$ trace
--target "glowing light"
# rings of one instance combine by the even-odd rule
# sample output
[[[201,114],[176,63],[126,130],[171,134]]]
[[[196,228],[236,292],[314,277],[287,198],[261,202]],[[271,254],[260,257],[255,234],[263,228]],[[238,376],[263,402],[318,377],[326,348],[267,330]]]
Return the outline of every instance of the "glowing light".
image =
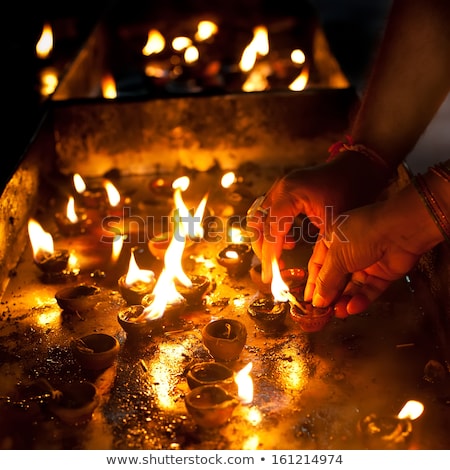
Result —
[[[151,29],[148,33],[147,41],[145,45],[142,50],[142,55],[149,56],[153,54],[158,54],[164,50],[166,44],[164,36],[156,29]]]
[[[137,282],[141,282],[150,284],[154,280],[155,276],[154,272],[150,270],[146,270],[140,269],[137,263],[135,257],[133,249],[130,256],[129,266],[125,280],[125,285],[130,287],[137,283]]]
[[[424,406],[421,402],[413,400],[409,400],[404,406],[399,413],[397,417],[400,419],[407,419],[414,420],[421,416],[424,410]]]
[[[289,300],[287,295],[289,292],[289,288],[283,280],[280,272],[279,265],[275,256],[272,260],[272,274],[271,291],[275,301],[280,302],[285,302]]]
[[[51,25],[49,23],[45,23],[40,37],[36,45],[36,53],[39,59],[46,59],[50,54],[53,48],[53,33]]]
[[[58,72],[54,67],[46,67],[41,71],[40,76],[40,92],[42,96],[49,96],[54,93],[59,83]]]
[[[231,227],[228,233],[228,236],[230,240],[230,243],[235,244],[243,243],[244,241],[244,237],[242,232],[240,228],[235,227]]]
[[[112,182],[108,180],[103,181],[103,185],[107,193],[108,200],[111,207],[117,207],[121,199],[120,193],[119,192]]]
[[[310,68],[305,65],[302,70],[299,76],[289,85],[289,89],[292,91],[300,91],[304,90],[308,82],[309,78],[309,69]]]
[[[184,50],[190,46],[192,45],[192,41],[189,37],[180,36],[175,38],[174,38],[172,42],[172,48],[176,51],[180,51]]]
[[[172,184],[172,188],[175,189],[179,189],[184,192],[185,191],[186,191],[190,184],[190,180],[188,176],[183,176],[174,180]]]
[[[268,78],[272,73],[272,69],[268,63],[260,63],[252,70],[242,86],[242,90],[246,92],[252,92],[263,91],[269,88]]]
[[[251,436],[246,439],[245,440],[242,446],[243,450],[255,450],[258,448],[260,440],[258,434],[257,436],[256,434]]]
[[[247,72],[251,70],[254,66],[258,57],[267,55],[269,51],[269,44],[267,28],[264,26],[256,26],[253,31],[253,39],[244,50],[239,63],[239,67],[243,72]]]
[[[114,262],[118,260],[120,256],[122,250],[125,237],[123,234],[119,233],[114,237],[112,244],[111,260]]]
[[[102,96],[106,99],[113,99],[117,98],[117,90],[115,80],[113,76],[111,74],[107,73],[102,77],[101,84]]]
[[[196,46],[190,45],[192,46],[187,47],[184,54],[184,59],[186,63],[191,64],[198,61],[199,57],[199,51]]]
[[[75,189],[79,194],[83,193],[86,189],[86,185],[83,179],[80,174],[76,173],[73,176],[73,181]]]
[[[294,64],[303,65],[306,59],[304,52],[300,49],[296,49],[291,52],[291,59]]]
[[[239,398],[243,404],[247,404],[252,402],[253,398],[253,393],[254,389],[253,385],[253,381],[250,375],[253,366],[251,362],[244,367],[236,373],[235,377],[235,381],[238,387],[238,394]]]
[[[38,262],[47,255],[54,253],[54,247],[53,238],[51,234],[45,231],[39,223],[34,219],[30,219],[28,223],[28,231],[33,253],[33,257],[36,262]]]
[[[221,179],[221,186],[224,188],[228,188],[237,181],[237,179],[235,173],[232,171],[231,171],[224,174]]]
[[[68,220],[72,223],[76,223],[79,219],[77,215],[75,210],[75,206],[74,197],[70,195],[68,202],[66,212],[66,216]]]
[[[198,23],[197,30],[195,34],[195,39],[198,41],[204,41],[208,39],[214,35],[217,34],[218,30],[218,26],[213,22],[208,20],[203,20]]]

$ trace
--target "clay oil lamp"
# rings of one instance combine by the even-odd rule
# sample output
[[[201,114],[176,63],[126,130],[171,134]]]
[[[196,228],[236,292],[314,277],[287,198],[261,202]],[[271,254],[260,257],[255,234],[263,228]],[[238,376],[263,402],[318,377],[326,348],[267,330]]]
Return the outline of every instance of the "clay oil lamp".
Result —
[[[392,415],[378,416],[375,412],[366,416],[358,422],[358,430],[365,447],[370,450],[404,450],[408,449],[411,442],[413,428],[412,421],[418,418],[422,413],[424,408],[423,404],[414,400],[410,400],[405,405],[397,416]]]
[[[177,291],[181,294],[186,301],[187,307],[195,307],[201,305],[205,294],[210,286],[210,282],[209,278],[203,275],[189,275],[190,285],[185,285],[179,282],[176,282],[176,287]]]
[[[127,274],[121,276],[118,281],[118,287],[120,293],[128,305],[140,305],[144,296],[151,293],[156,283],[155,275],[153,271],[140,269],[136,261],[135,254],[135,249],[132,249],[131,252],[128,270]]]
[[[289,309],[289,304],[286,302],[276,302],[272,296],[265,296],[267,297],[256,298],[248,307],[248,313],[250,317],[255,323],[258,329],[267,334],[274,335],[284,332],[286,326],[285,322]]]
[[[299,295],[303,296],[304,289],[306,285],[307,279],[307,272],[302,268],[298,267],[296,268],[286,268],[281,270],[280,273],[283,280],[289,288],[289,292],[296,296]]]
[[[88,221],[86,213],[81,209],[75,210],[75,201],[73,197],[74,196],[70,196],[68,201],[67,206],[65,213],[59,212],[55,214],[55,219],[59,230],[63,235],[68,236],[74,236],[82,234],[86,232]]]
[[[120,349],[120,345],[116,337],[103,333],[93,333],[79,338],[71,342],[71,346],[74,357],[83,369],[94,370],[103,370],[113,365],[117,358]]]
[[[118,322],[122,328],[126,333],[129,338],[140,339],[148,338],[149,336],[161,334],[163,330],[162,315],[153,317],[147,316],[146,307],[143,305],[131,305],[118,312]]]
[[[219,385],[215,384],[203,385],[192,390],[185,396],[185,405],[187,410],[197,425],[203,428],[216,428],[224,425],[230,420],[235,409],[240,403],[238,399]]]
[[[84,180],[79,173],[75,173],[73,176],[73,181],[74,187],[77,193],[77,199],[82,207],[89,209],[103,210],[107,204],[107,196],[105,188],[102,186],[97,186],[88,188]]]
[[[98,406],[100,401],[97,389],[93,383],[84,381],[68,383],[62,385],[57,392],[59,392],[59,397],[51,402],[48,406],[49,411],[61,421],[66,424],[74,426],[79,426],[88,423],[92,418],[93,412]]]
[[[236,384],[234,378],[234,371],[232,370],[222,363],[208,361],[210,362],[199,362],[194,364],[187,370],[186,377],[187,382],[191,390],[198,387],[206,385],[219,385],[225,389],[232,393],[236,391]]]
[[[162,198],[168,198],[166,199],[172,198],[173,190],[172,186],[173,182],[173,178],[167,177],[161,175],[157,175],[149,182],[149,187],[152,193],[156,196]]]
[[[53,240],[51,234],[43,230],[42,226],[34,219],[30,219],[28,223],[28,228],[29,236],[32,247],[34,262],[44,275],[44,280],[53,281],[66,280],[79,274],[76,257],[66,249],[55,250]]]
[[[245,345],[247,337],[247,331],[245,325],[241,322],[237,320],[228,318],[221,318],[223,319],[214,320],[205,325],[202,330],[202,338],[204,346],[208,349],[209,353],[218,361],[228,362],[233,361],[238,359]]]
[[[101,299],[101,290],[97,285],[79,284],[78,285],[65,287],[58,290],[55,294],[55,299],[62,310],[68,313],[81,313],[86,312],[94,308]]]
[[[253,252],[250,244],[244,243],[230,243],[217,254],[217,262],[222,266],[226,268],[227,272],[230,277],[239,277],[247,273],[250,269]]]

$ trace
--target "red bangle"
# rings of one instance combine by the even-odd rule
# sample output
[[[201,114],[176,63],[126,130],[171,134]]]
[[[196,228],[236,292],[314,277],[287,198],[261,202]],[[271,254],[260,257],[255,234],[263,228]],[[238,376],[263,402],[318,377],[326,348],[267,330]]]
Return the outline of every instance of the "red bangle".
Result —
[[[383,170],[390,171],[390,167],[378,153],[363,144],[354,143],[352,136],[346,135],[345,137],[348,142],[340,141],[333,144],[329,147],[328,151],[330,155],[327,161],[330,161],[337,157],[340,152],[347,151],[352,151],[357,152],[368,157],[372,161],[379,166],[383,168]]]

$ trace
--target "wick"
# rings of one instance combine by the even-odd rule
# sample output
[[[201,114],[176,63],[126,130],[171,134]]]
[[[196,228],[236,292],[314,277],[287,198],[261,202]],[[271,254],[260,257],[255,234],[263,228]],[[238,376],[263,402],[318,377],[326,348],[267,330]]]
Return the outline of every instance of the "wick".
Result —
[[[228,339],[230,338],[231,332],[231,325],[229,323],[225,323],[226,332],[225,334],[225,338]]]
[[[288,299],[289,302],[294,305],[299,309],[306,314],[308,313],[304,306],[300,304],[294,296],[288,291],[286,292],[284,292],[284,293]]]

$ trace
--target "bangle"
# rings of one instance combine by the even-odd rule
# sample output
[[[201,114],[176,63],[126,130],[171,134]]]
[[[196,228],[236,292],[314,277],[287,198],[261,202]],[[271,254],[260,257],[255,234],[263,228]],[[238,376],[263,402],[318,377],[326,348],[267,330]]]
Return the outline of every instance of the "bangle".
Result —
[[[344,151],[352,151],[357,152],[367,157],[378,166],[382,168],[385,171],[390,171],[390,167],[380,155],[372,149],[362,144],[355,143],[351,135],[345,135],[347,142],[339,141],[331,145],[328,150],[329,154],[327,161],[330,161],[337,157],[338,154]]]
[[[418,174],[412,180],[413,183],[422,200],[427,208],[430,214],[447,242],[450,242],[450,223],[441,207],[433,194],[429,189],[422,175]]]
[[[445,180],[446,182],[450,182],[450,161],[446,161],[448,162],[440,162],[435,165],[433,167],[429,167],[431,172]]]

